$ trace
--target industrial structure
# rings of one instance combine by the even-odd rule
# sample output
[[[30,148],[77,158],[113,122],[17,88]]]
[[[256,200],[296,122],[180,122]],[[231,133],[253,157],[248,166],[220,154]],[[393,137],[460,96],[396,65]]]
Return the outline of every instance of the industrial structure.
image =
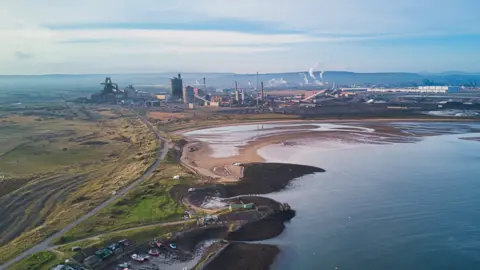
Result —
[[[147,99],[149,96],[145,92],[137,91],[131,84],[124,89],[119,88],[117,83],[113,83],[111,77],[106,77],[104,81],[100,84],[104,87],[101,92],[92,94],[87,102],[104,103],[123,103],[127,102],[132,103],[135,101]]]
[[[194,103],[195,99],[195,97],[194,88],[190,86],[185,86],[183,89],[182,93],[183,101],[184,104]]]
[[[174,77],[170,79],[171,81],[170,94],[173,99],[181,99],[183,96],[183,82],[181,76],[181,74],[178,74],[178,77]]]
[[[435,94],[440,93],[446,94],[447,93],[459,93],[460,91],[460,86],[418,86],[420,87],[402,88],[373,88],[366,90],[369,92],[396,92],[417,93],[431,93]]]
[[[106,77],[104,82],[100,84],[104,86],[103,91],[103,93],[104,95],[114,93],[119,91],[118,86],[118,84],[114,83],[112,83],[112,81],[110,77]]]

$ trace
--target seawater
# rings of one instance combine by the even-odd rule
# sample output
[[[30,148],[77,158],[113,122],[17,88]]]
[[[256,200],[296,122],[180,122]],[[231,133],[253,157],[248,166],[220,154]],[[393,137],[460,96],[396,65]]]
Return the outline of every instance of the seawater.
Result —
[[[458,139],[462,137],[478,137],[480,134],[444,135],[423,138],[420,142],[379,145],[345,144],[336,142],[302,141],[303,145],[293,146],[273,145],[260,149],[259,153],[271,162],[289,162],[316,166],[326,169],[326,172],[298,178],[285,190],[267,196],[283,202],[288,202],[297,212],[297,216],[286,224],[286,229],[279,237],[261,242],[278,245],[282,251],[272,266],[273,270],[299,269],[400,270],[420,269],[425,270],[457,269],[461,270],[480,269],[480,142]],[[218,128],[218,136],[228,135],[230,140],[240,142],[258,135],[258,125]],[[436,127],[441,124],[414,124],[415,131],[424,126]],[[191,132],[189,136],[201,135],[209,130]],[[447,130],[455,126],[449,122]],[[458,125],[459,132],[466,125]],[[230,155],[236,151],[224,151]]]
[[[327,148],[323,143],[299,146],[288,149],[277,146],[269,146],[259,151],[268,161],[291,162],[318,166],[324,168],[326,172],[302,177],[295,180],[287,190],[268,195],[276,200],[288,202],[297,212],[297,216],[286,225],[286,229],[279,237],[264,242],[278,245],[282,250],[271,269],[277,270],[296,269],[326,269],[401,270],[480,269],[480,142],[461,140],[465,135],[444,135],[425,138],[417,143],[381,145],[357,145],[329,144]]]

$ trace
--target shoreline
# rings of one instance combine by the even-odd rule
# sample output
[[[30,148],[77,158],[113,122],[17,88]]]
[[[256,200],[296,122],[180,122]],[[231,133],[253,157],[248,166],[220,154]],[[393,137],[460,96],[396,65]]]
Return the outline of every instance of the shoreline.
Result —
[[[282,128],[275,129],[281,134],[271,134],[250,138],[245,145],[235,146],[238,150],[236,154],[229,155],[225,157],[212,157],[213,151],[211,143],[195,140],[194,136],[185,136],[184,134],[193,130],[208,129],[208,127],[203,127],[188,129],[181,132],[182,138],[188,142],[182,146],[181,164],[205,177],[209,178],[211,182],[224,185],[240,186],[250,179],[258,180],[262,179],[259,175],[251,176],[248,171],[241,169],[250,164],[275,164],[269,162],[258,153],[258,149],[274,144],[280,144],[285,147],[289,147],[288,140],[294,140],[293,146],[297,142],[304,140],[318,140],[323,141],[331,139],[361,144],[376,144],[387,144],[417,142],[421,137],[446,134],[433,128],[430,133],[418,134],[411,134],[404,129],[387,124],[402,121],[398,119],[370,119],[366,120],[342,120],[324,121],[323,124],[345,124],[350,127],[343,127],[335,131],[320,131],[302,130],[290,133],[281,133]],[[295,214],[286,219],[274,220],[263,219],[247,222],[241,227],[237,237],[233,236],[229,240],[240,241],[253,241],[261,239],[268,239],[278,236],[284,229],[284,223],[292,218]],[[284,181],[279,181],[277,188],[255,186],[245,189],[239,188],[238,193],[225,192],[225,194],[232,195],[244,196],[253,191],[249,194],[266,194],[283,189],[293,180],[300,176],[296,176]],[[216,255],[214,260],[210,261],[217,268],[211,268],[207,266],[202,269],[218,269],[219,262],[235,262],[236,258],[244,256],[248,252],[239,250],[235,252],[226,253],[223,249],[221,253]],[[313,123],[323,125],[320,120],[289,120],[285,121],[268,121],[228,124],[220,126],[229,126],[284,123],[289,124],[303,124],[307,126]],[[280,179],[268,173],[286,173],[280,168],[291,170],[291,166],[299,166],[291,163],[277,163],[281,166],[277,168],[259,169],[269,175],[263,179]],[[375,137],[369,142],[360,142],[357,137],[363,134]],[[273,263],[278,253],[272,254],[265,260],[270,262],[267,267]],[[479,122],[478,121],[447,121],[454,123]],[[429,122],[447,122],[444,118]],[[427,122],[423,120],[413,121],[408,118],[408,122]],[[372,128],[373,132],[367,132],[364,128]],[[251,245],[254,250],[254,244],[244,243],[247,247]],[[268,231],[273,226],[274,234]],[[238,161],[242,166],[234,165]],[[258,196],[260,200],[266,197]],[[251,240],[250,235],[256,235]],[[249,268],[253,269],[267,269],[265,268]],[[255,230],[260,231],[255,234]]]
[[[479,122],[480,118],[478,119],[463,119],[441,118],[377,118],[355,119],[356,118],[348,119],[302,119],[280,120],[268,120],[245,122],[228,123],[207,125],[189,128],[182,128],[168,133],[175,135],[183,136],[184,133],[205,129],[221,127],[226,127],[244,125],[269,124],[285,124],[310,123],[314,122],[319,123],[379,123],[385,122],[387,123],[398,122],[437,122],[460,123]]]

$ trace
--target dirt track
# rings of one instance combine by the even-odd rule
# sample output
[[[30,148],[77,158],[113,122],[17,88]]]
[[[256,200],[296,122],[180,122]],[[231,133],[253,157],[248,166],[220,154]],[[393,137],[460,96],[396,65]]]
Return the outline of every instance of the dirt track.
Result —
[[[0,231],[2,232],[0,236],[0,245],[4,245],[24,232],[34,228],[43,224],[46,218],[54,209],[56,205],[65,202],[69,193],[73,192],[91,179],[84,175],[72,176],[60,174],[42,178],[19,189],[7,195],[0,198],[0,204],[2,207],[0,210]]]
[[[75,221],[36,245],[22,253],[15,258],[0,266],[0,270],[5,269],[29,255],[47,249],[55,239],[61,236],[76,226],[83,221],[97,213],[114,201],[126,193],[134,188],[142,182],[155,170],[166,155],[168,151],[168,143],[159,133],[148,121],[148,120],[141,116],[138,117],[156,134],[158,142],[164,147],[158,149],[155,163],[150,166],[144,173],[143,175],[134,182],[121,190],[100,205],[96,207],[86,214],[76,220]],[[48,199],[48,196],[44,196],[44,199]],[[72,187],[67,187],[66,186],[67,190]]]

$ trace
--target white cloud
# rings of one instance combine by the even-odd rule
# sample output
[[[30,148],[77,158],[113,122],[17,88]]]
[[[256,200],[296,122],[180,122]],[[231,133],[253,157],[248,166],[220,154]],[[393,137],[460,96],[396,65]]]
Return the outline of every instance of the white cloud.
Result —
[[[4,64],[0,68],[0,73],[95,72],[96,67],[115,70],[117,61],[122,61],[125,70],[129,64],[136,69],[144,63],[150,68],[169,69],[169,65],[179,65],[212,69],[234,71],[240,69],[238,61],[246,60],[267,59],[273,62],[260,64],[274,70],[307,65],[324,58],[340,59],[334,55],[345,55],[340,46],[332,46],[329,42],[345,43],[367,40],[417,37],[469,33],[479,33],[480,18],[477,14],[479,0],[408,0],[396,1],[374,0],[262,0],[227,1],[223,0],[178,0],[169,2],[154,0],[90,0],[76,1],[54,0],[4,0],[0,12],[0,61]],[[223,19],[264,23],[273,30],[286,29],[303,31],[303,34],[254,34],[231,31],[153,30],[127,29],[68,29],[60,26],[81,24],[152,23],[160,25],[164,23],[196,23]],[[18,62],[18,52],[36,57],[25,57],[23,63]],[[196,59],[202,57],[203,65],[190,64],[189,59]],[[238,63],[232,67],[229,63],[229,59]],[[59,26],[50,30],[47,26]],[[343,66],[349,66],[348,59]]]
[[[479,5],[477,0],[408,0],[396,1],[374,0],[301,0],[297,1],[285,0],[265,0],[261,1],[253,0],[232,1],[218,0],[178,0],[169,2],[154,0],[92,0],[74,1],[52,0],[8,0],[1,6],[15,17],[29,19],[41,24],[83,23],[100,22],[129,22],[133,21],[152,22],[185,22],[221,18],[271,22],[285,28],[304,29],[310,31],[353,33],[406,33],[423,32],[437,29],[464,31],[473,31],[480,22],[477,12]]]

